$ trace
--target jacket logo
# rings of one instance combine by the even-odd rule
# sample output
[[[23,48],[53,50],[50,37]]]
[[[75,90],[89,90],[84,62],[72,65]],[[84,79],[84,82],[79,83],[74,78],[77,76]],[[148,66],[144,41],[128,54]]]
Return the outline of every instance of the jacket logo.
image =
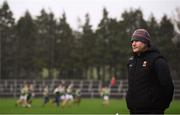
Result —
[[[134,65],[130,64],[129,67],[132,67]]]
[[[147,66],[147,61],[144,61],[142,66],[145,67]]]

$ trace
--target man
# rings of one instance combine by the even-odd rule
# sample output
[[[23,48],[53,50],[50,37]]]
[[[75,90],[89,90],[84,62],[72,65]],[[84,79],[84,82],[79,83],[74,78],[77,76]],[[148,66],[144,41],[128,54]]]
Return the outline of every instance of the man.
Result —
[[[54,96],[55,94],[55,99],[53,100],[54,104],[55,102],[58,108],[60,104],[60,90],[61,84],[55,88],[53,92]]]
[[[20,93],[21,91],[20,97],[16,102],[15,106],[16,104],[16,106],[19,105],[24,106],[22,107],[27,107],[28,105],[27,101],[28,91],[28,85],[26,82],[23,87],[22,86]]]
[[[111,87],[115,86],[116,82],[116,79],[114,75],[113,75],[110,82]]]
[[[75,104],[79,105],[81,101],[81,93],[80,88],[76,88],[75,91],[75,97],[74,104]]]
[[[26,106],[31,107],[32,101],[32,99],[34,95],[34,88],[33,84],[29,84],[28,89],[27,102],[28,105]]]
[[[49,87],[47,86],[45,86],[43,90],[43,99],[44,97],[43,105],[41,106],[45,106],[49,101]]]
[[[103,106],[108,106],[109,104],[110,88],[106,85],[104,85],[100,90],[100,94],[103,99],[103,104],[102,102]]]
[[[128,108],[129,109],[131,114],[164,114],[165,109],[168,108],[172,100],[173,96],[174,88],[171,77],[169,68],[167,63],[164,57],[160,55],[160,53],[157,49],[152,47],[151,42],[151,38],[147,30],[143,29],[137,29],[133,34],[131,40],[132,52],[133,50],[133,56],[129,58],[128,67],[128,91],[126,96],[126,100]]]
[[[73,84],[69,84],[67,88],[67,91],[66,96],[67,102],[66,102],[69,107],[72,103],[74,99],[73,94]]]

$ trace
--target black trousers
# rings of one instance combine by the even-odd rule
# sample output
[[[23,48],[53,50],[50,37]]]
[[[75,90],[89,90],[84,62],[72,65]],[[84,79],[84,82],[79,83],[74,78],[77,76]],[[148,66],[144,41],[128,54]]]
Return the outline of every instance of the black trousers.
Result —
[[[163,115],[165,110],[163,109],[131,109],[130,112],[130,114],[162,114]]]

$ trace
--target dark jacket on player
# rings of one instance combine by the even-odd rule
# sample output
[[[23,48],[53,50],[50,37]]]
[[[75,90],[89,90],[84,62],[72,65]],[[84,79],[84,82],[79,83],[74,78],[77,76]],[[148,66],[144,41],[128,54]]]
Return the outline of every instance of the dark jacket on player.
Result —
[[[174,88],[171,77],[168,65],[164,57],[161,56],[158,50],[154,48],[150,48],[148,51],[144,52],[139,55],[134,55],[129,59],[128,66],[128,75],[129,79],[128,84],[128,91],[126,97],[127,105],[130,110],[133,109],[163,109],[168,108],[173,96]]]

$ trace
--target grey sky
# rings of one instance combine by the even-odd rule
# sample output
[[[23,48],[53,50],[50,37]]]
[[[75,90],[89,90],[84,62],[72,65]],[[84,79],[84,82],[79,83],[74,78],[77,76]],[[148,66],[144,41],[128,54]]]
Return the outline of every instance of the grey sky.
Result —
[[[11,10],[12,10],[16,19],[19,19],[19,17],[24,15],[25,11],[27,10],[31,13],[33,17],[40,15],[40,11],[43,7],[47,12],[51,11],[55,14],[56,18],[57,18],[61,17],[63,12],[67,13],[66,14],[68,23],[75,29],[79,28],[78,27],[78,18],[80,18],[83,24],[85,19],[85,15],[87,12],[90,16],[90,22],[93,26],[93,28],[96,28],[99,22],[102,17],[102,10],[105,6],[106,7],[109,13],[109,17],[120,19],[121,15],[121,13],[125,11],[123,10],[128,10],[131,8],[135,9],[139,8],[143,11],[144,17],[146,20],[152,13],[156,18],[157,20],[161,19],[161,17],[165,14],[166,14],[170,17],[172,17],[175,12],[175,8],[180,7],[180,0],[7,0]],[[4,0],[0,0],[0,4],[2,4]]]

